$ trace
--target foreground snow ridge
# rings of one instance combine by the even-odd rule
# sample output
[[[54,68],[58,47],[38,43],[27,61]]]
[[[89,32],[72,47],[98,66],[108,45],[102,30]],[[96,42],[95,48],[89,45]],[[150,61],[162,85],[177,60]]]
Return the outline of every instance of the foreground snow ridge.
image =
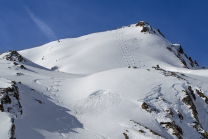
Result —
[[[142,20],[141,22],[109,31],[91,34],[76,38],[63,39],[59,41],[51,42],[42,46],[20,51],[10,51],[0,55],[0,96],[1,100],[0,109],[0,136],[4,139],[77,139],[145,139],[150,138],[163,139],[173,139],[208,138],[208,106],[208,70],[200,68],[198,64],[185,54],[180,44],[173,44],[166,39],[159,29],[155,29]]]

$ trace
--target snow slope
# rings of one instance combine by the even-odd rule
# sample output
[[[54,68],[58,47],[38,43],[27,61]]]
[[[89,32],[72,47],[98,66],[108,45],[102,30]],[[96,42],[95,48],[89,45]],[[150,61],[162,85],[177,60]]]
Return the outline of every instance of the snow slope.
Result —
[[[178,67],[182,67],[184,66],[174,53],[169,51],[166,47],[171,47],[173,44],[166,39],[162,37],[158,33],[151,32],[140,32],[145,27],[141,26],[137,26],[134,23],[133,25],[119,29],[105,32],[96,33],[84,36],[77,38],[60,40],[60,42],[57,41],[46,44],[40,47],[20,51],[20,54],[30,60],[40,65],[50,69],[54,67],[60,71],[76,74],[82,74],[87,75],[98,72],[117,68],[121,68],[131,66],[131,67],[135,66],[139,68],[148,68],[153,65],[163,63],[172,65]],[[188,65],[189,69],[191,67]]]
[[[203,69],[197,70],[197,64],[188,58],[183,51],[180,45],[173,44],[163,37],[160,31],[153,28],[147,23],[143,22],[111,31],[96,33],[77,38],[60,40],[60,42],[51,42],[42,46],[17,52],[13,51],[0,55],[0,81],[2,90],[1,101],[1,110],[4,109],[0,114],[1,130],[5,125],[8,127],[0,132],[1,137],[7,138],[11,137],[15,138],[30,139],[106,139],[141,139],[154,138],[163,139],[182,138],[186,139],[193,138],[208,138],[207,132],[208,128],[207,106],[208,102],[208,70]]]

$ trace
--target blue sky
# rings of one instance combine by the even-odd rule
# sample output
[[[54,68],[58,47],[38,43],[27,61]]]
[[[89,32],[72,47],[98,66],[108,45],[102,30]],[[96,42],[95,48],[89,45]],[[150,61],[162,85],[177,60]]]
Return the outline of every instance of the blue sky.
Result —
[[[200,66],[204,66],[208,67],[208,24],[207,26],[208,18],[208,0],[0,0],[0,52],[4,52],[10,50],[21,50],[39,46],[54,40],[68,38],[76,37],[96,32],[111,30],[123,26],[136,23],[140,21],[145,21],[155,28],[159,28],[166,38],[172,42],[181,44],[186,54],[198,62]]]

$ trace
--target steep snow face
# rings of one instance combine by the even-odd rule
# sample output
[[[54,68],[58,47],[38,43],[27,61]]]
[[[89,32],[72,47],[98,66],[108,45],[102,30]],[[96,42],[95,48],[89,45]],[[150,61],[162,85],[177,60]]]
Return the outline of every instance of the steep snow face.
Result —
[[[161,35],[160,31],[154,29],[148,24],[144,22],[138,22],[144,24],[134,24],[127,27],[123,27],[119,29],[105,32],[96,33],[84,36],[78,38],[68,39],[63,39],[59,41],[61,42],[56,41],[46,44],[42,46],[30,49],[24,50],[19,52],[21,55],[34,62],[40,65],[50,69],[76,74],[82,74],[86,75],[98,72],[116,68],[129,67],[134,67],[143,68],[150,67],[156,64],[164,63],[178,67],[182,67],[184,66],[180,59],[177,58],[174,53],[170,52],[167,48],[173,45]]]

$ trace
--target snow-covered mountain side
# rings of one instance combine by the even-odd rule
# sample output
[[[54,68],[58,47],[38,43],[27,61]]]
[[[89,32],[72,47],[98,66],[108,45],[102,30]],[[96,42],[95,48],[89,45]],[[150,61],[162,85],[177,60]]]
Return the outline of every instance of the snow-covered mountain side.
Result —
[[[151,27],[148,23],[141,21],[141,22],[114,30],[91,34],[77,38],[63,39],[59,41],[54,41],[39,47],[20,51],[10,51],[0,55],[0,96],[1,100],[0,109],[0,135],[2,139],[46,139],[123,139],[137,139],[158,138],[173,139],[208,138],[208,107],[208,69],[201,69],[196,61],[192,61],[190,57],[188,58],[179,44],[173,44],[167,40],[161,32]]]
[[[87,75],[98,72],[117,68],[121,68],[131,66],[131,67],[146,68],[152,67],[152,63],[156,64],[160,64],[164,63],[170,65],[178,67],[183,67],[192,68],[198,67],[197,63],[188,58],[184,53],[183,50],[179,44],[171,44],[168,40],[164,38],[160,31],[154,29],[148,24],[144,22],[140,22],[137,24],[135,24],[115,30],[111,31],[96,33],[84,36],[77,38],[60,40],[60,42],[57,41],[49,43],[40,47],[20,51],[20,54],[30,60],[39,65],[43,66],[47,68],[61,71],[76,74],[83,74]]]

